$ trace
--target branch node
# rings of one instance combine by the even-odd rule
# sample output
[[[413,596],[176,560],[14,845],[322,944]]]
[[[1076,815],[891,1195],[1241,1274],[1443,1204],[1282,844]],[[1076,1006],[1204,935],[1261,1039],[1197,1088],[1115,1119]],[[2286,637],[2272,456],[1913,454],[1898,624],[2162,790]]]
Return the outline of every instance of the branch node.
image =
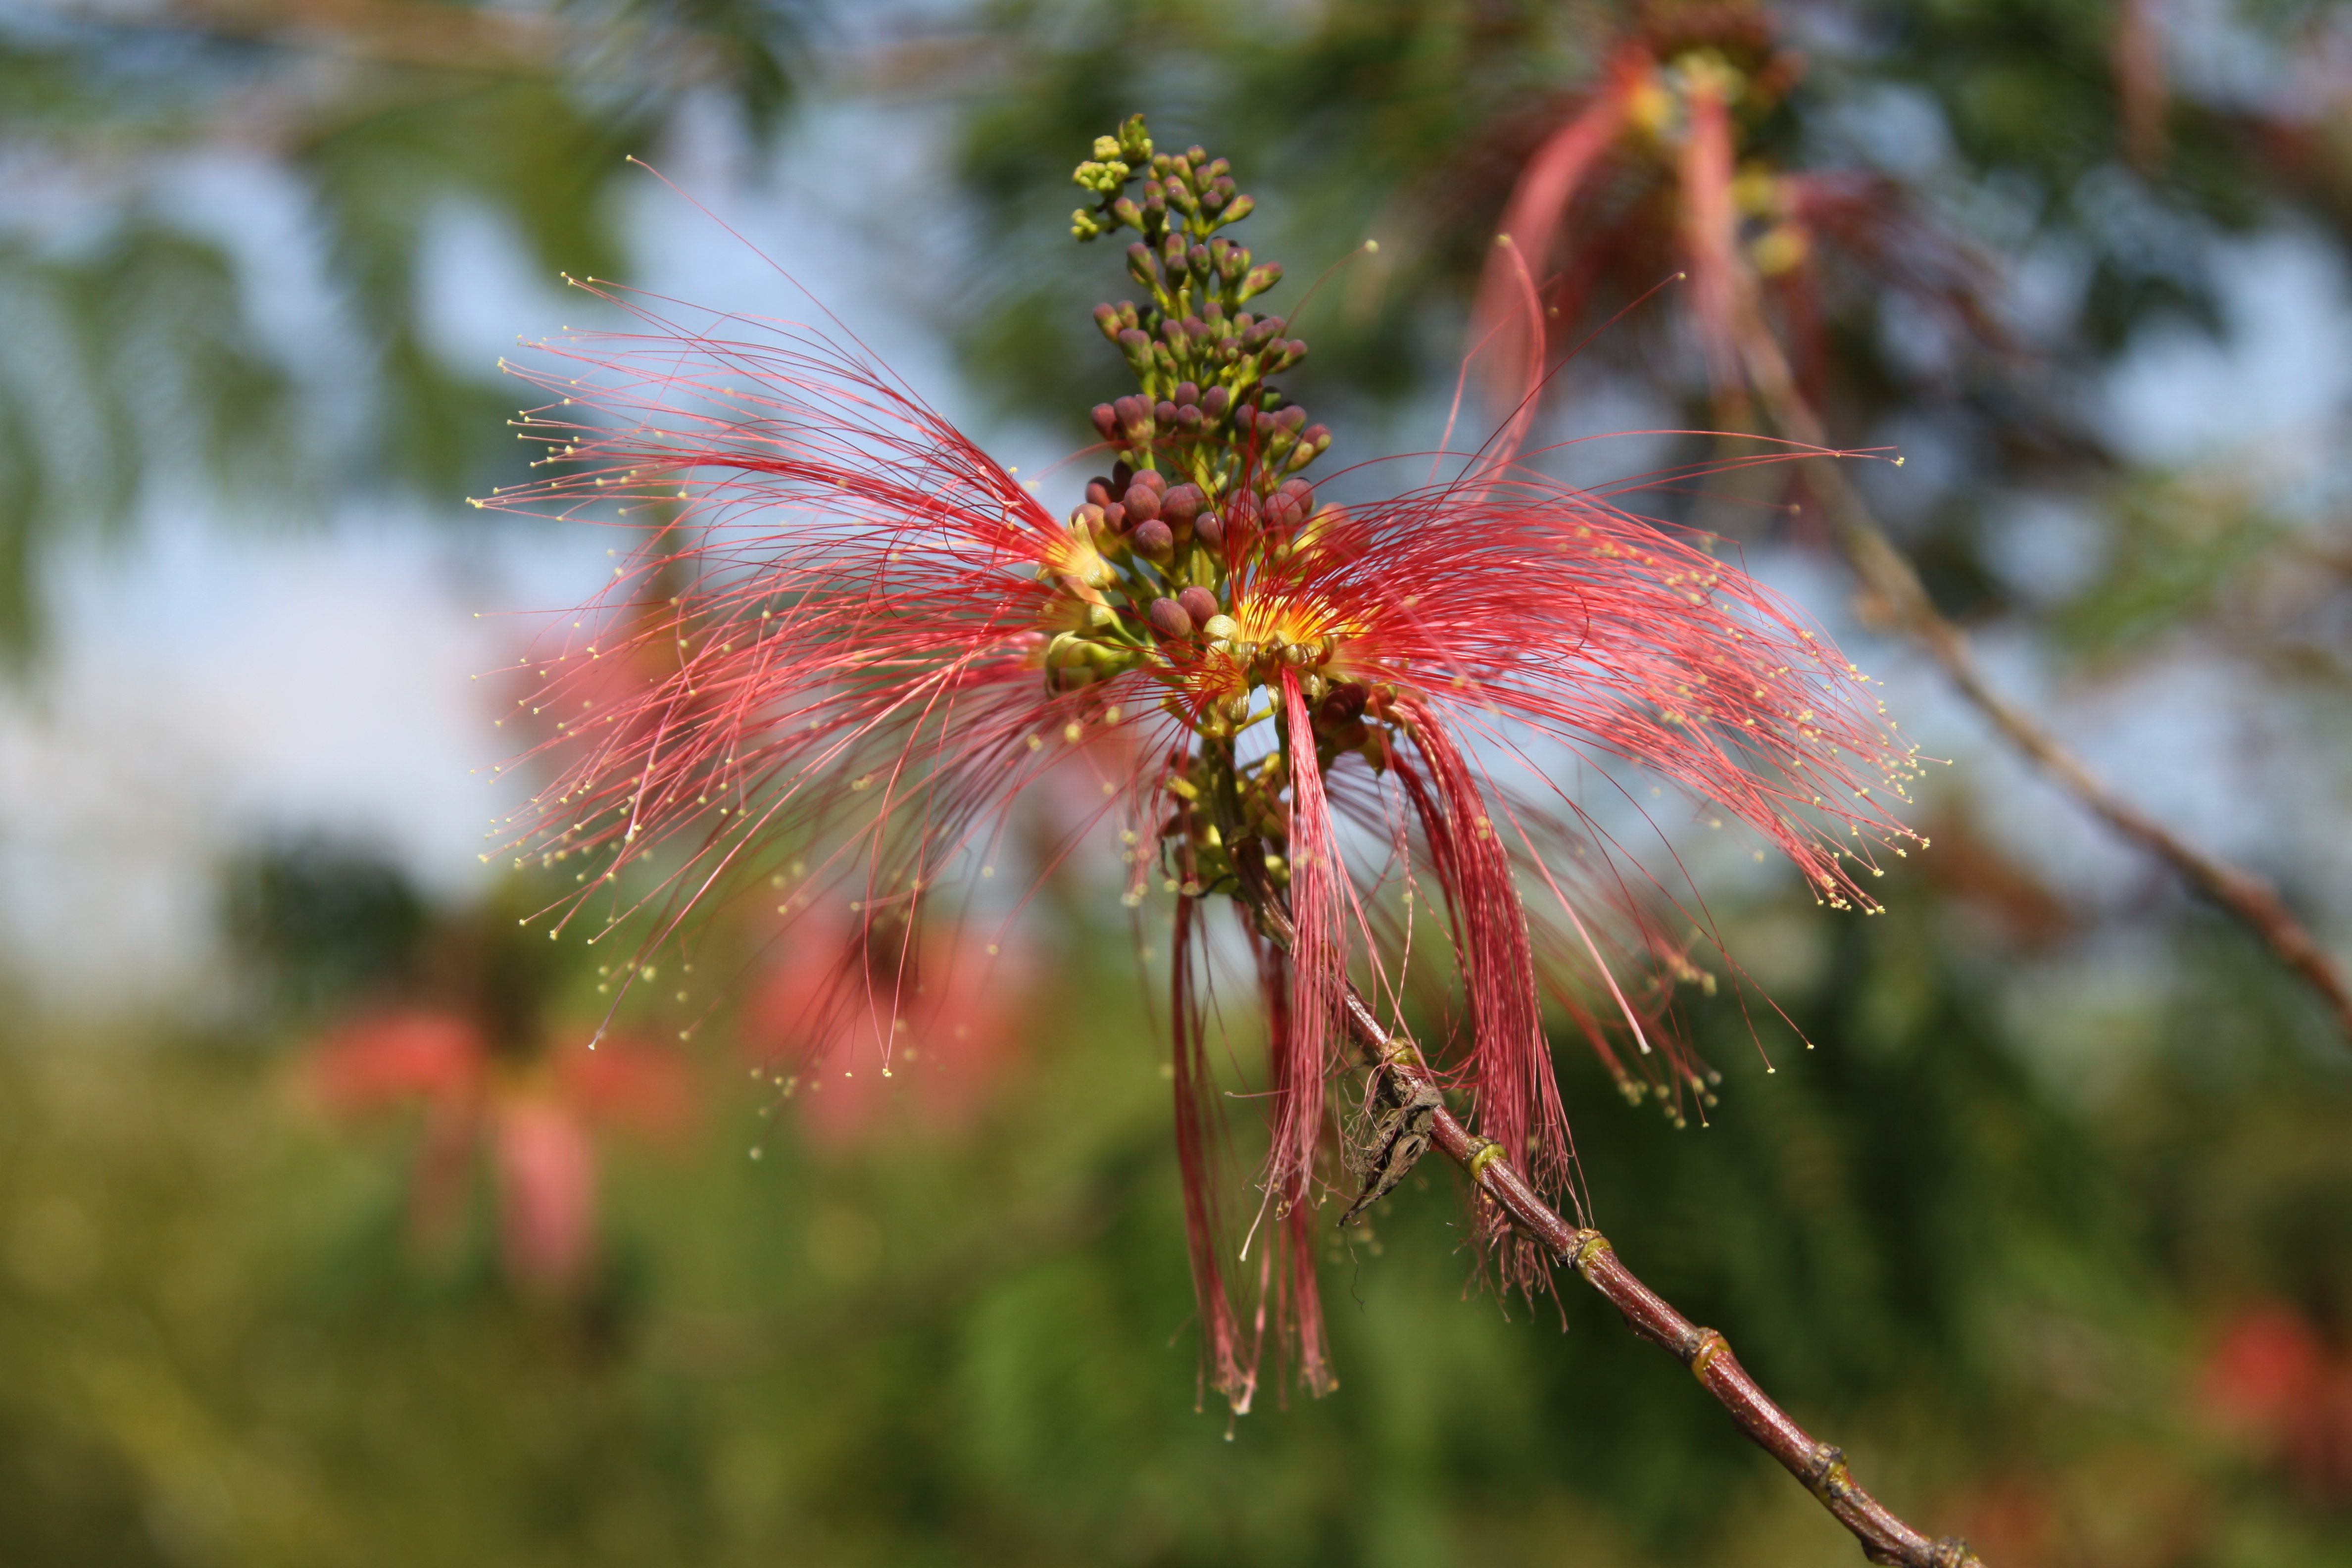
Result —
[[[1834,1504],[1844,1501],[1853,1491],[1855,1488],[1842,1448],[1835,1445],[1824,1442],[1817,1446],[1809,1458],[1803,1479],[1810,1489],[1825,1502]]]
[[[1687,1365],[1696,1378],[1705,1384],[1708,1371],[1717,1358],[1729,1352],[1727,1342],[1720,1332],[1711,1328],[1698,1328],[1694,1331],[1686,1347],[1680,1347]]]
[[[1495,1161],[1504,1157],[1505,1152],[1502,1145],[1496,1140],[1481,1140],[1478,1147],[1466,1162],[1466,1169],[1475,1184],[1484,1186],[1484,1173]]]
[[[1577,1233],[1579,1238],[1574,1247],[1565,1255],[1565,1261],[1589,1279],[1592,1261],[1601,1255],[1613,1250],[1612,1245],[1603,1235],[1596,1230],[1586,1229]]]

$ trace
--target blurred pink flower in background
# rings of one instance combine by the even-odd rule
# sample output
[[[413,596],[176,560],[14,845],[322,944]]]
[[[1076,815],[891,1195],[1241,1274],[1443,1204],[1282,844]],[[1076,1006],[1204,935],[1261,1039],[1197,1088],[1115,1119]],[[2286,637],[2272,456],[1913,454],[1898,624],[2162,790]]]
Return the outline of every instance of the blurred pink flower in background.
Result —
[[[2313,1498],[2339,1506],[2352,1502],[2352,1353],[2328,1344],[2304,1314],[2282,1302],[2262,1302],[2242,1310],[2225,1325],[2203,1363],[2201,1391],[2206,1408],[2223,1424],[2249,1439]]]
[[[948,1134],[967,1128],[985,1110],[994,1087],[1020,1059],[1019,1025],[1029,993],[1027,963],[971,934],[969,928],[927,929],[910,941],[902,926],[859,927],[814,912],[795,922],[774,961],[755,982],[745,1010],[745,1046],[801,1104],[801,1118],[813,1141],[838,1150],[879,1134],[894,1113],[913,1116],[928,1131]]]
[[[562,1294],[579,1287],[589,1274],[595,1248],[597,1166],[591,1129],[616,1130],[656,1142],[674,1142],[688,1130],[696,1109],[688,1068],[674,1052],[608,1034],[597,1048],[509,1054],[495,1049],[481,1024],[458,1013],[417,1009],[381,1013],[345,1024],[324,1037],[303,1064],[303,1086],[315,1103],[337,1117],[352,1118],[420,1101],[425,1117],[410,1191],[412,1230],[422,1243],[436,1244],[450,1237],[463,1217],[467,1188],[478,1152],[495,1172],[500,1256],[511,1278],[531,1290]]]

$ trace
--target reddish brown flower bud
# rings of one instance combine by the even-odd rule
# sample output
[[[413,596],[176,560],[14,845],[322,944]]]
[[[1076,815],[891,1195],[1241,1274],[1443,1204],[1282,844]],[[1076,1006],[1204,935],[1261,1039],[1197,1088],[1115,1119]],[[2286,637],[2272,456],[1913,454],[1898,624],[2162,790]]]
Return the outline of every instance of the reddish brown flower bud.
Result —
[[[1121,503],[1113,502],[1101,509],[1105,525],[1113,533],[1124,531],[1127,521],[1126,509]]]
[[[1223,543],[1223,531],[1221,519],[1215,512],[1202,512],[1196,519],[1193,525],[1195,538],[1213,550]]]
[[[1230,401],[1229,390],[1221,385],[1212,387],[1203,396],[1202,405],[1205,416],[1212,420],[1221,417],[1225,412]]]
[[[1134,521],[1139,522],[1158,518],[1161,510],[1161,500],[1160,494],[1139,479],[1124,495],[1123,505],[1126,516]]]
[[[1301,479],[1293,479],[1285,481],[1278,489],[1277,493],[1293,497],[1304,513],[1311,516],[1315,510],[1316,500],[1314,489],[1308,481]]]
[[[1355,682],[1344,682],[1334,687],[1320,704],[1318,715],[1325,722],[1335,725],[1345,725],[1361,717],[1370,694],[1367,686]]]
[[[1286,487],[1265,499],[1262,510],[1263,520],[1269,529],[1285,532],[1294,530],[1306,521],[1309,514],[1298,497],[1291,493]]]
[[[1118,439],[1118,426],[1115,409],[1109,403],[1095,405],[1091,413],[1092,421],[1099,435],[1107,441]]]
[[[1179,405],[1171,401],[1162,401],[1156,405],[1155,416],[1162,426],[1176,425],[1180,412]]]
[[[1165,637],[1181,639],[1190,637],[1195,624],[1187,611],[1177,599],[1163,596],[1154,600],[1149,607],[1148,616],[1152,626]]]
[[[1165,476],[1154,469],[1145,469],[1135,473],[1132,482],[1149,486],[1156,494],[1163,498],[1169,487]]]
[[[1194,625],[1204,624],[1211,616],[1219,613],[1221,607],[1214,593],[1201,585],[1191,585],[1183,589],[1177,596],[1177,601]]]
[[[1103,477],[1097,476],[1088,480],[1085,492],[1085,498],[1087,502],[1099,507],[1108,505],[1114,497],[1109,479]]]
[[[1173,527],[1181,527],[1192,523],[1206,505],[1206,494],[1198,487],[1189,482],[1173,487],[1161,498],[1160,515]]]
[[[1131,465],[1122,458],[1114,464],[1109,479],[1109,488],[1114,495],[1122,494],[1133,482],[1135,471]]]
[[[1248,504],[1248,497],[1235,498],[1239,503],[1224,519],[1223,535],[1228,550],[1236,553],[1246,552],[1258,540],[1261,531],[1255,512]]]
[[[1197,405],[1200,400],[1200,390],[1197,384],[1190,380],[1179,384],[1174,393],[1172,400],[1177,406],[1190,406]]]
[[[1164,561],[1172,553],[1174,542],[1172,532],[1166,523],[1154,519],[1137,524],[1130,537],[1131,544],[1137,552],[1155,561]]]

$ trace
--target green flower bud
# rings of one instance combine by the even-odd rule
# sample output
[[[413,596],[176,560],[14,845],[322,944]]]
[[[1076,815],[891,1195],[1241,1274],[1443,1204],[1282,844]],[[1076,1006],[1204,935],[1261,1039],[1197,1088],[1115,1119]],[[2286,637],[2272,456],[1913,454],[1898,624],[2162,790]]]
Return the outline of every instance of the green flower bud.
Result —
[[[1122,324],[1118,312],[1110,304],[1097,304],[1093,312],[1093,317],[1098,328],[1108,342],[1117,343]]]
[[[1282,276],[1282,269],[1278,263],[1269,263],[1252,268],[1240,284],[1237,299],[1246,300],[1269,290],[1278,283]]]
[[[1248,216],[1255,210],[1255,200],[1251,195],[1242,195],[1226,201],[1217,218],[1221,225],[1237,222]],[[1220,182],[1221,185],[1228,182]]]
[[[1144,116],[1139,112],[1130,117],[1120,128],[1118,137],[1120,153],[1129,163],[1147,164],[1152,156],[1153,144],[1146,128]]]

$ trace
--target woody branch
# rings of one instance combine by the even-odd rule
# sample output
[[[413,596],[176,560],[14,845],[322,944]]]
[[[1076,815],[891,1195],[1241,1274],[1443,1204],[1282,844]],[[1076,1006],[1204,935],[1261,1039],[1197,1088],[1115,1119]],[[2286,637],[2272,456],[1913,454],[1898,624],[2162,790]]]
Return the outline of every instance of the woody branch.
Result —
[[[1881,529],[1836,462],[1826,457],[1806,459],[1805,476],[1823,506],[1842,552],[1896,626],[1918,639],[1963,696],[2015,747],[2113,830],[2164,860],[2189,883],[2245,925],[2322,997],[2346,1037],[2352,1038],[2352,989],[2333,956],[2264,881],[2187,840],[2120,796],[2031,714],[1999,693],[1987,679],[1966,634],[1937,609],[1912,565]],[[1827,449],[1824,426],[1797,384],[1781,348],[1750,310],[1741,323],[1741,351],[1748,372],[1784,437],[1807,447]]]
[[[1434,1114],[1433,1143],[1465,1170],[1477,1189],[1509,1215],[1513,1225],[1577,1272],[1620,1312],[1634,1333],[1675,1353],[1746,1434],[1801,1482],[1859,1542],[1868,1562],[1910,1568],[1985,1568],[1980,1559],[1958,1537],[1930,1538],[1898,1517],[1854,1479],[1838,1446],[1814,1439],[1769,1396],[1738,1361],[1720,1331],[1695,1324],[1636,1277],[1600,1231],[1570,1223],[1544,1201],[1499,1144],[1470,1131],[1442,1104]],[[1391,1074],[1409,1092],[1443,1095],[1443,1086],[1412,1041],[1398,1042],[1352,984],[1345,997],[1347,1028],[1368,1071]],[[1286,949],[1295,935],[1288,915],[1262,878],[1250,878],[1243,897],[1267,939]]]

